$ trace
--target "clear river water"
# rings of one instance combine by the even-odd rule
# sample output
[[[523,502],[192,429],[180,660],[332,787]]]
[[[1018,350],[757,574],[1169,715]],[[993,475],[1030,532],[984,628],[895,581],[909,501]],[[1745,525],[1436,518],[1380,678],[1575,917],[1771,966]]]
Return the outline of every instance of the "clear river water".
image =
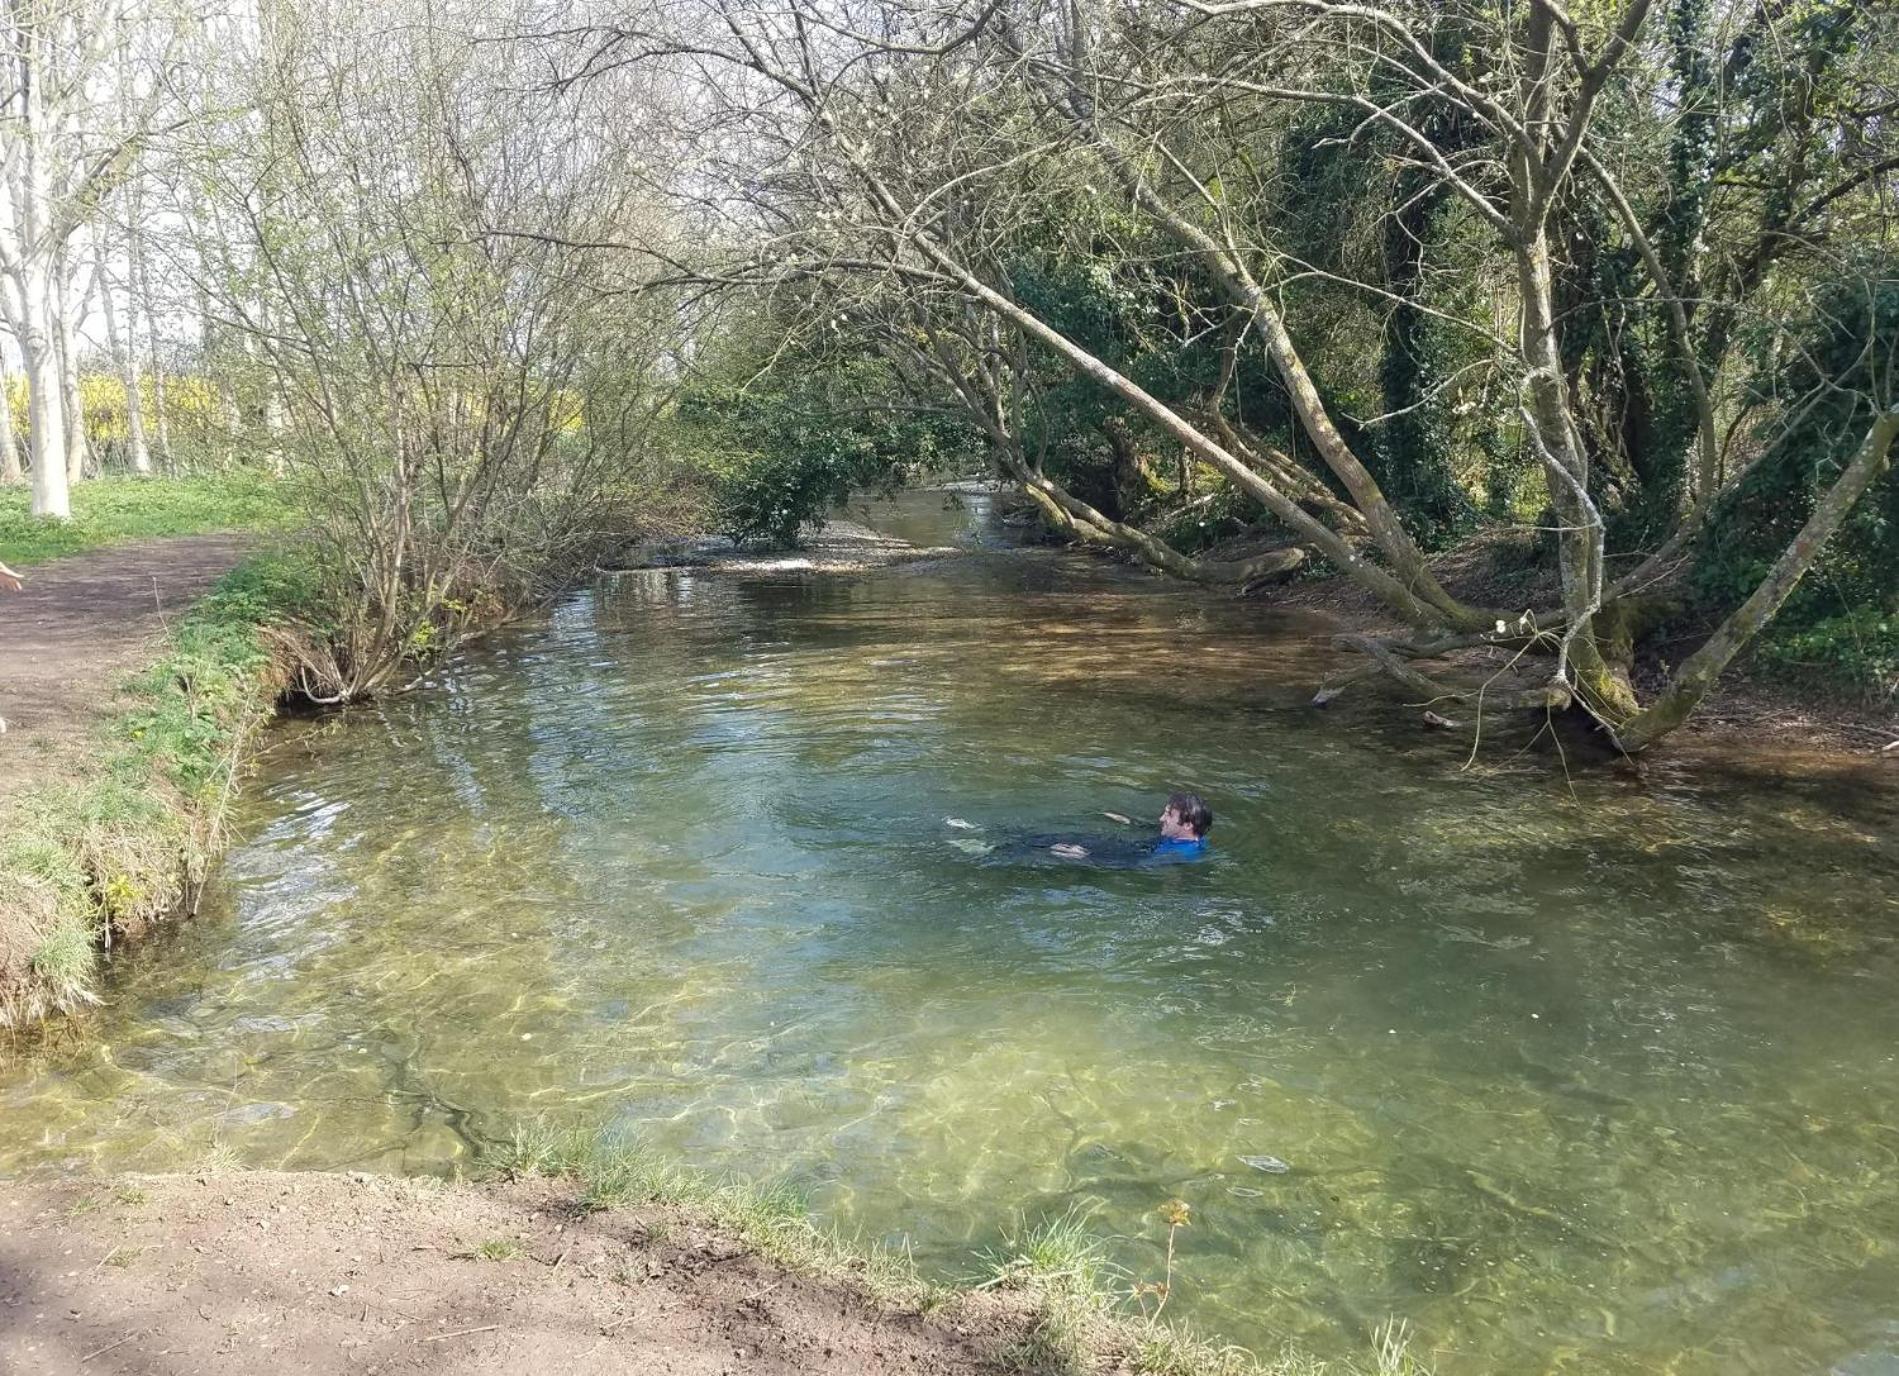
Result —
[[[1191,1206],[1170,1313],[1243,1344],[1361,1355],[1382,1320],[1404,1318],[1439,1371],[1899,1374],[1899,789],[1865,775],[1760,769],[1698,753],[1613,769],[1500,736],[1476,755],[1374,686],[1322,714],[1305,703],[1335,656],[1323,620],[1205,596],[1069,553],[999,548],[978,529],[984,501],[917,493],[876,513],[883,528],[923,541],[964,538],[966,554],[854,575],[661,571],[621,575],[455,658],[423,692],[275,731],[200,920],[114,960],[105,1003],[86,1028],[0,1062],[0,1172],[182,1168],[212,1159],[269,1167],[447,1172],[533,1116],[617,1125],[708,1169],[802,1186],[821,1215],[956,1276],[1015,1219],[1085,1209],[1134,1279],[1160,1279],[1168,1199]],[[983,848],[1024,832],[1116,832],[1104,809],[1148,820],[1175,785],[1202,791],[1217,812],[1210,859],[1156,870],[1004,862]]]

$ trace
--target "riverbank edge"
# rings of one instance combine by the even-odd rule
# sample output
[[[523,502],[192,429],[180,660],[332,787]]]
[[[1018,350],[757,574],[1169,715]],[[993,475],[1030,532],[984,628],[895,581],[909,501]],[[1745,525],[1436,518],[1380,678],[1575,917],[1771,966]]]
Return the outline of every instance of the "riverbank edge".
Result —
[[[565,1189],[580,1214],[658,1206],[719,1234],[788,1275],[847,1286],[880,1308],[922,1315],[986,1300],[1003,1301],[1008,1339],[995,1352],[1008,1369],[1051,1374],[1111,1372],[1145,1376],[1427,1376],[1426,1368],[1409,1355],[1407,1330],[1386,1324],[1374,1338],[1372,1366],[1322,1362],[1289,1346],[1277,1359],[1263,1360],[1245,1348],[1211,1343],[1163,1317],[1173,1276],[1171,1247],[1166,1275],[1135,1277],[1111,1263],[1107,1239],[1092,1231],[1087,1212],[1075,1209],[1032,1221],[1020,1217],[1000,1230],[1000,1246],[970,1255],[967,1272],[954,1283],[931,1282],[922,1276],[911,1254],[818,1226],[805,1196],[788,1186],[715,1175],[682,1163],[631,1136],[583,1127],[559,1128],[539,1120],[517,1125],[509,1141],[480,1164],[486,1180],[550,1181]],[[1156,1211],[1156,1226],[1179,1236],[1192,1225],[1188,1205],[1172,1200]]]
[[[277,716],[290,687],[300,626],[324,620],[309,572],[293,555],[280,553],[245,558],[168,631],[160,657],[123,685],[128,701],[97,729],[88,749],[58,764],[59,773],[0,803],[0,1030],[32,1028],[94,1005],[100,960],[116,945],[193,913],[207,870],[224,848],[226,822],[245,760],[259,731]],[[646,546],[692,555],[587,569],[590,576],[653,567],[699,567],[712,572],[854,572],[960,552],[952,548],[924,549],[844,520],[832,520],[795,552],[759,553],[734,550],[703,534]],[[489,608],[486,617],[457,626],[452,644],[465,645],[552,599],[543,597],[531,607]],[[577,574],[562,589],[586,581]]]
[[[949,1285],[922,1281],[906,1253],[852,1242],[817,1226],[794,1193],[713,1179],[622,1148],[573,1171],[491,1166],[472,1178],[233,1170],[0,1181],[0,1247],[16,1302],[65,1322],[0,1329],[0,1343],[64,1338],[79,1318],[92,1330],[72,1340],[91,1353],[115,1343],[118,1371],[143,1373],[140,1338],[193,1357],[191,1340],[251,1329],[280,1356],[315,1346],[356,1370],[422,1344],[484,1332],[548,1361],[561,1343],[619,1336],[664,1349],[683,1371],[730,1370],[733,1355],[776,1356],[773,1370],[839,1372],[888,1369],[1079,1376],[1426,1376],[1399,1329],[1381,1331],[1362,1361],[1324,1361],[1290,1347],[1273,1359],[1199,1341],[1164,1319],[1128,1313],[1133,1292],[1072,1215],[1008,1234],[1000,1248],[970,1258],[971,1274]],[[522,1369],[519,1353],[500,1348],[459,1369]],[[224,1340],[205,1370],[251,1370]],[[270,1318],[249,1324],[229,1311],[261,1306]]]
[[[1742,756],[1766,770],[1820,768],[1856,772],[1899,764],[1899,695],[1882,706],[1843,682],[1820,678],[1804,681],[1762,669],[1752,647],[1720,676],[1711,692],[1681,727],[1642,755],[1646,759]],[[1502,528],[1477,532],[1426,560],[1433,574],[1454,595],[1470,604],[1520,609],[1552,605],[1561,598],[1551,567],[1526,558],[1520,531]],[[1352,577],[1326,565],[1273,585],[1248,599],[1265,611],[1319,612],[1337,622],[1337,635],[1393,635],[1405,629],[1387,607]],[[1636,643],[1632,670],[1638,688],[1646,695],[1662,690],[1670,662],[1682,660],[1705,640],[1711,628],[1685,616],[1686,597],[1659,587],[1656,596],[1673,598],[1674,615]],[[1237,562],[1281,545],[1283,534],[1260,527],[1223,540],[1200,554],[1204,558]],[[1476,649],[1448,653],[1434,662],[1451,667],[1450,681],[1476,683],[1494,676],[1504,658]],[[1408,704],[1414,695],[1394,680],[1380,675],[1346,689],[1347,698]],[[1335,674],[1341,679],[1369,665],[1362,653],[1340,649]],[[1526,687],[1531,666],[1526,660],[1505,683]],[[1070,547],[1112,558],[1123,557],[1076,543]],[[1450,715],[1471,720],[1470,710]]]
[[[94,733],[88,748],[0,807],[0,1028],[25,1029],[94,1004],[100,962],[114,946],[192,912],[207,869],[220,851],[244,760],[259,729],[274,717],[287,680],[287,666],[267,638],[266,628],[290,617],[309,595],[290,564],[266,555],[244,559],[167,630],[159,657],[123,684],[124,701]]]
[[[1884,711],[1840,689],[1828,689],[1760,671],[1751,657],[1744,657],[1720,676],[1711,693],[1680,728],[1638,758],[1684,760],[1704,759],[1731,767],[1770,771],[1842,771],[1882,776],[1882,765],[1899,767],[1899,697]],[[1272,610],[1317,612],[1337,622],[1337,634],[1392,635],[1404,629],[1345,574],[1329,573],[1278,587],[1262,605]],[[1663,646],[1638,645],[1633,676],[1644,692],[1658,691],[1667,675]],[[1496,673],[1498,664],[1478,650],[1441,657],[1468,681],[1480,681]],[[1379,677],[1346,690],[1369,700],[1411,704],[1414,695],[1394,680]],[[1363,656],[1341,649],[1337,673],[1341,677],[1366,664]],[[1664,647],[1678,656],[1700,641],[1691,635]]]

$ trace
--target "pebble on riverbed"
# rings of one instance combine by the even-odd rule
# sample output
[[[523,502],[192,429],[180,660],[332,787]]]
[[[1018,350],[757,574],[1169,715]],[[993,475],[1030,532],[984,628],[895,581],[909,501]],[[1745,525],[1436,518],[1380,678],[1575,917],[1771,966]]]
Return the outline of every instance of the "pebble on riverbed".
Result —
[[[1268,1155],[1247,1155],[1238,1158],[1242,1163],[1257,1170],[1272,1174],[1287,1174],[1291,1168],[1288,1163],[1274,1156]]]

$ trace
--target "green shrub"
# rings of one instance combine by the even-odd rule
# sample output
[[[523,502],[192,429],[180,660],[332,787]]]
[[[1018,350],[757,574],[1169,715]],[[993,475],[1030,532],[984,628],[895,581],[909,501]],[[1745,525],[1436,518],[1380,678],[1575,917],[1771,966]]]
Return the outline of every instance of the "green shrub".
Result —
[[[704,382],[683,395],[677,413],[684,439],[713,477],[716,515],[721,529],[743,546],[770,548],[792,547],[853,491],[894,486],[913,474],[939,467],[974,445],[966,430],[941,415],[914,411],[881,364],[869,356],[806,354],[761,372],[759,362],[741,349],[713,374],[745,377],[744,383]]]

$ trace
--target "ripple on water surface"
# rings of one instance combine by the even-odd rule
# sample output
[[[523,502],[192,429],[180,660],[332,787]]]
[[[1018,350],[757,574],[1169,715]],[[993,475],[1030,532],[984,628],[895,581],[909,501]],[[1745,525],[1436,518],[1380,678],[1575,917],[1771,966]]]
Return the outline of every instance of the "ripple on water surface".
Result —
[[[1134,1277],[1159,1276],[1166,1199],[1190,1203],[1174,1309],[1235,1340],[1357,1354],[1387,1315],[1409,1319],[1443,1371],[1893,1372],[1899,1347],[1898,866],[1893,795],[1814,780],[1736,783],[1688,768],[1565,776],[1548,755],[1486,751],[1469,770],[1455,741],[1416,735],[1370,704],[1316,716],[1302,705],[1329,662],[1323,625],[1197,598],[1047,553],[982,554],[852,578],[624,577],[462,657],[430,692],[280,735],[244,805],[242,834],[202,921],[119,964],[97,1033],[0,1072],[0,1169],[184,1165],[215,1151],[254,1165],[442,1170],[536,1112],[622,1123],[706,1166],[800,1182],[823,1210],[953,1272],[1012,1215],[1089,1208]],[[1198,786],[1219,810],[1212,860],[1155,872],[996,863],[981,847],[1014,831],[1113,830],[1102,809],[1148,818],[1174,784]]]

